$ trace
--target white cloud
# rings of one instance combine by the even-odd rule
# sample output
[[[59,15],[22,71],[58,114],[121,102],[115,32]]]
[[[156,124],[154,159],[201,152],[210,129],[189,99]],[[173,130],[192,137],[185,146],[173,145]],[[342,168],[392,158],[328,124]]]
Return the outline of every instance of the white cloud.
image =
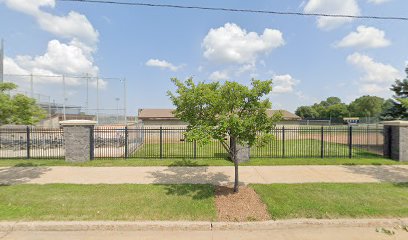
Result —
[[[384,96],[390,93],[389,89],[392,83],[397,79],[401,77],[400,72],[394,67],[390,65],[374,61],[371,57],[359,53],[355,53],[348,56],[347,61],[362,71],[364,74],[360,79],[358,83],[360,87],[360,92],[366,94],[378,94]]]
[[[168,62],[165,60],[153,59],[149,59],[145,64],[150,67],[158,67],[162,69],[168,69],[174,72],[178,70],[182,67],[182,65],[178,66],[173,65],[172,63]]]
[[[360,15],[360,10],[358,4],[356,0],[309,0],[307,4],[305,5],[304,10],[305,13],[318,13],[331,14],[354,15]],[[336,28],[346,23],[352,22],[352,18],[345,18],[323,17],[317,17],[317,24],[320,29],[329,30]]]
[[[97,67],[93,65],[93,59],[88,58],[81,48],[73,45],[67,44],[62,43],[57,40],[53,40],[48,43],[47,50],[45,54],[41,56],[32,57],[28,56],[18,56],[16,60],[22,68],[31,69],[34,74],[36,69],[44,69],[48,70],[52,72],[56,72],[65,74],[70,75],[77,75],[80,73],[88,73],[92,75],[96,75],[98,71]]]
[[[213,81],[218,81],[227,80],[229,79],[229,75],[227,71],[223,70],[225,71],[216,71],[210,74],[209,79]]]
[[[94,63],[93,55],[96,51],[99,34],[85,16],[74,11],[69,12],[67,16],[57,16],[43,10],[43,8],[55,8],[56,0],[2,0],[10,8],[34,17],[41,28],[46,31],[54,34],[58,37],[69,40],[69,43],[64,43],[59,40],[49,40],[46,52],[42,55],[34,56],[20,55],[14,58],[6,58],[5,65],[5,72],[9,74],[27,74],[56,76],[67,75],[75,76],[89,74],[94,77],[98,75],[99,69]],[[61,83],[61,79],[57,77],[36,77],[36,83]],[[66,85],[81,85],[86,83],[85,79],[66,77]],[[108,83],[103,80],[98,80],[102,89]],[[91,86],[96,84],[96,80],[91,80]]]
[[[366,2],[371,3],[372,3],[377,5],[385,3],[391,1],[389,0],[369,0]]]
[[[32,16],[35,18],[42,29],[56,35],[56,36],[71,39],[78,39],[90,46],[95,47],[98,41],[99,33],[94,28],[87,18],[87,17],[74,11],[69,12],[67,16],[57,16],[49,13],[42,10],[43,7],[55,8],[55,0],[4,0],[5,4],[10,8]]]
[[[256,69],[256,65],[254,64],[247,64],[240,66],[236,71],[236,76],[239,76],[247,72],[249,72],[253,74],[254,73]]]
[[[4,74],[22,75],[26,75],[30,74],[30,72],[20,67],[13,59],[6,56],[4,58]]]
[[[356,32],[352,32],[345,37],[339,42],[335,45],[338,47],[348,47],[369,48],[380,48],[389,46],[391,43],[385,36],[385,32],[374,27],[358,26]]]
[[[273,77],[273,88],[272,92],[275,93],[287,93],[292,92],[294,91],[294,87],[298,84],[299,81],[293,78],[291,75],[287,74],[285,75],[278,75]]]
[[[237,25],[233,23],[227,23],[222,27],[210,30],[202,42],[202,46],[204,49],[204,57],[211,61],[218,63],[233,64],[254,64],[258,56],[269,52],[274,49],[284,45],[284,41],[282,33],[278,30],[266,28],[261,35],[255,32],[248,32]]]
[[[97,66],[94,65],[93,60],[90,56],[84,53],[82,49],[76,46],[62,43],[57,40],[53,40],[48,43],[47,51],[43,55],[32,57],[33,56],[22,55],[18,56],[14,59],[6,58],[4,69],[6,74],[28,74],[58,76],[62,75],[75,76],[82,75],[85,73],[90,74],[90,76],[96,76],[99,70]],[[38,78],[37,83],[61,83],[61,79],[53,77],[43,77],[42,79]],[[66,80],[67,85],[78,85],[85,84],[85,80],[78,78],[67,78]],[[103,82],[101,86],[105,85]]]

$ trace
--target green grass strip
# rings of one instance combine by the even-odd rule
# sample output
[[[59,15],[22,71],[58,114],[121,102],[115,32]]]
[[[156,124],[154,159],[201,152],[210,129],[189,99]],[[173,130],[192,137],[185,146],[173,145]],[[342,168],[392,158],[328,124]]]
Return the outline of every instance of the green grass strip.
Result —
[[[261,185],[251,185],[266,204],[273,219],[312,218],[355,218],[388,217],[408,217],[408,183],[400,184],[385,183],[363,184],[336,184],[314,183],[312,184],[283,184]]]
[[[0,167],[25,167],[48,166],[70,166],[93,167],[127,167],[150,166],[233,166],[231,161],[224,159],[98,159],[84,163],[70,163],[66,162],[62,159],[53,160],[39,159],[32,159],[28,160],[24,159],[0,159]],[[354,158],[350,159],[346,158],[268,158],[253,158],[248,162],[239,164],[242,166],[263,166],[296,165],[387,165],[408,164],[408,162],[399,162],[384,158]]]
[[[83,185],[61,184],[51,184],[47,185],[26,185],[0,186],[0,220],[54,220],[58,221],[67,220],[122,220],[126,221],[143,220],[215,220],[216,214],[214,203],[214,187],[210,185],[132,185],[128,184],[114,185]]]

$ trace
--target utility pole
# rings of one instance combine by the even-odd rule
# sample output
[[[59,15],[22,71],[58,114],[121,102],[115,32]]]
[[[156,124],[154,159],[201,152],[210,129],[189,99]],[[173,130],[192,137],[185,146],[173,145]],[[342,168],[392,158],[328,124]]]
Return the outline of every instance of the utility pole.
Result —
[[[4,52],[4,41],[5,40],[1,39],[0,48],[1,46],[0,53],[0,83],[3,83],[4,79],[3,80],[4,70],[3,66]]]

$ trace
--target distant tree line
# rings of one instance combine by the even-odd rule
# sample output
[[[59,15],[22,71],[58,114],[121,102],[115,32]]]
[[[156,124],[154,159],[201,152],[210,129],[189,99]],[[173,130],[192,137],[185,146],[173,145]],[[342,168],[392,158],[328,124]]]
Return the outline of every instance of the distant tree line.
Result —
[[[298,107],[295,113],[304,119],[341,119],[347,117],[375,117],[383,120],[402,119],[408,119],[408,66],[406,70],[407,77],[402,80],[396,80],[391,89],[394,93],[393,99],[384,99],[380,97],[366,95],[356,99],[349,104],[343,103],[341,99],[337,97],[330,97],[325,100],[310,106],[302,106]]]

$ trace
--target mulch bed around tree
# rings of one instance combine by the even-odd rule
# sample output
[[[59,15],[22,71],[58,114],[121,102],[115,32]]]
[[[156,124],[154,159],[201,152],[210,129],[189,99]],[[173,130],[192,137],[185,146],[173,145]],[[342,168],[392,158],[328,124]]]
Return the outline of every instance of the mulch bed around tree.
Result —
[[[215,202],[217,210],[218,221],[262,221],[271,219],[266,206],[261,200],[255,191],[251,188],[244,186],[240,186],[239,192],[234,194],[232,186],[217,186],[215,192]]]

